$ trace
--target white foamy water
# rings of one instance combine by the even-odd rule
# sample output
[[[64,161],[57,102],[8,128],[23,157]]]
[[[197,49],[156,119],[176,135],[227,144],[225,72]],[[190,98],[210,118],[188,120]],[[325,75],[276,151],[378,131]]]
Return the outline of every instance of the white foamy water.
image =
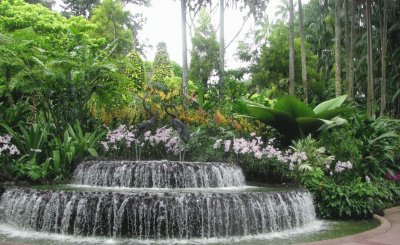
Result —
[[[74,190],[74,189],[86,191],[108,191],[123,192],[142,193],[147,192],[154,193],[177,192],[217,192],[215,193],[222,192],[235,192],[250,191],[260,189],[260,187],[254,186],[246,186],[248,185],[240,186],[223,187],[211,188],[159,188],[155,187],[151,188],[143,188],[127,187],[105,186],[97,186],[77,184],[68,184],[64,185],[68,189]]]
[[[2,211],[3,221],[11,225],[46,232],[90,236],[125,237],[136,237],[142,239],[177,239],[201,237],[205,238],[255,235],[260,233],[273,232],[301,227],[315,221],[315,212],[311,195],[308,191],[296,190],[277,192],[165,192],[141,192],[137,193],[81,191],[50,191],[30,189],[10,189],[3,194],[0,204]]]
[[[253,241],[264,241],[266,245],[270,241],[277,239],[282,239],[293,238],[300,235],[315,233],[329,228],[329,223],[324,221],[317,220],[304,226],[289,230],[246,236],[235,236],[227,238],[210,238],[188,239],[168,239],[160,240],[138,239],[128,239],[108,238],[93,236],[95,237],[88,237],[39,232],[32,230],[26,230],[19,228],[13,227],[7,224],[0,224],[0,240],[31,243],[36,243],[40,242],[43,245],[68,244],[147,244],[221,244],[244,243],[251,243]]]
[[[120,187],[149,188],[211,188],[222,187],[245,186],[245,179],[240,167],[234,164],[217,162],[215,163],[193,162],[157,161],[87,161],[77,166],[72,179],[74,184],[97,186]]]
[[[215,162],[211,163],[155,161],[137,162],[133,161],[91,161],[80,164],[75,171],[72,183],[66,186],[53,186],[51,190],[42,190],[38,188],[15,188],[7,190],[0,198],[0,223],[4,224],[0,230],[3,237],[21,237],[23,243],[25,239],[35,239],[41,242],[49,240],[84,244],[89,243],[161,243],[165,244],[178,243],[228,243],[252,240],[267,240],[320,229],[322,225],[317,222],[312,196],[307,190],[298,190],[265,191],[265,188],[246,186],[241,168],[233,164]]]

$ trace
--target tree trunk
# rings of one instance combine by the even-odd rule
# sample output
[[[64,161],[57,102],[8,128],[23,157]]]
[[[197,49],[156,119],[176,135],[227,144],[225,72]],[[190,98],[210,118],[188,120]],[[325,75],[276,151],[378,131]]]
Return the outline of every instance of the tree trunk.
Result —
[[[350,47],[348,61],[348,100],[351,101],[354,99],[354,61],[355,41],[355,20],[356,4],[356,0],[352,0],[351,14],[350,43]]]
[[[225,7],[224,0],[220,0],[219,2],[220,12],[220,41],[219,45],[220,45],[219,49],[220,69],[219,86],[220,84],[220,100],[222,100],[224,96],[224,64],[225,50],[224,31],[224,9]]]
[[[372,34],[371,13],[371,0],[366,0],[366,14],[367,36],[367,45],[368,55],[367,60],[368,64],[367,81],[367,114],[369,118],[372,118],[374,114],[374,94],[373,65]]]
[[[295,95],[295,74],[294,67],[295,69],[294,52],[294,13],[293,0],[289,0],[289,26],[290,30],[289,39],[289,94],[291,95]]]
[[[303,15],[302,4],[301,0],[298,0],[299,20],[299,26],[301,42],[301,59],[302,75],[303,95],[303,101],[308,104],[308,87],[307,74],[306,55],[305,45],[304,28]]]
[[[339,13],[340,15],[339,7],[340,5],[339,0],[336,0],[335,3],[335,50],[335,54],[336,74],[335,76],[336,80],[335,85],[336,89],[336,96],[340,96],[342,92],[341,89],[341,73],[340,54],[340,18]]]
[[[187,95],[188,91],[188,70],[187,49],[187,44],[186,23],[186,0],[181,0],[181,13],[182,43],[182,96],[184,99]]]
[[[387,45],[387,0],[384,0],[383,17],[382,39],[381,44],[382,51],[381,52],[381,71],[382,75],[381,84],[381,97],[380,112],[380,116],[384,116],[386,112],[386,65]]]
[[[345,56],[347,56],[346,63],[346,80],[348,85],[349,83],[349,63],[351,55],[350,52],[350,43],[349,24],[349,15],[350,17],[349,10],[349,0],[345,0],[344,4],[345,16]]]

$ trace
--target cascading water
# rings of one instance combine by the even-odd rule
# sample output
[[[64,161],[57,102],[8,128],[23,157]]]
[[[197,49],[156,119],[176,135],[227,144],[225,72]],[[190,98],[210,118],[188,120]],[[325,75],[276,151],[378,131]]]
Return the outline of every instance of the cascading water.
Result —
[[[112,161],[108,162],[96,161],[89,161],[78,166],[74,172],[73,183],[78,184],[96,186],[113,186],[143,188],[211,188],[222,187],[245,186],[245,180],[241,169],[236,165],[225,163],[184,162],[156,161],[142,161],[138,162],[132,161]]]
[[[293,190],[268,192],[246,189],[244,178],[241,169],[236,165],[224,163],[199,163],[156,161],[143,162],[121,161],[91,161],[80,164],[74,173],[73,182],[76,190],[42,190],[23,188],[8,189],[3,195],[0,204],[0,220],[8,225],[37,231],[84,236],[97,236],[142,239],[180,239],[245,236],[291,229],[304,226],[316,220],[311,194],[305,190]],[[85,191],[75,186],[86,185]],[[227,187],[240,187],[233,191]],[[110,191],[106,187],[118,187]],[[118,191],[119,187],[127,187],[122,191]],[[143,188],[157,188],[152,191]]]

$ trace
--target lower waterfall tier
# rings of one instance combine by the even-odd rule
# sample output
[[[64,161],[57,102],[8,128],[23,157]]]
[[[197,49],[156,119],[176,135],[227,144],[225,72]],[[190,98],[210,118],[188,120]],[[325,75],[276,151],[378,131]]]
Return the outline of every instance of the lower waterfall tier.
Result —
[[[40,231],[88,236],[125,237],[143,239],[162,239],[167,238],[188,239],[198,237],[204,238],[249,235],[284,230],[302,226],[315,220],[315,212],[311,195],[308,191],[298,190],[275,192],[212,193],[195,192],[191,193],[172,192],[158,193],[112,193],[69,191],[46,191],[31,189],[10,189],[3,194],[0,204],[0,220],[11,225]]]
[[[245,179],[240,167],[236,165],[228,163],[212,162],[207,163],[201,162],[175,162],[165,161],[90,161],[84,162],[77,166],[73,176],[73,184],[96,186],[112,186],[142,188],[209,188],[224,187],[245,186]]]

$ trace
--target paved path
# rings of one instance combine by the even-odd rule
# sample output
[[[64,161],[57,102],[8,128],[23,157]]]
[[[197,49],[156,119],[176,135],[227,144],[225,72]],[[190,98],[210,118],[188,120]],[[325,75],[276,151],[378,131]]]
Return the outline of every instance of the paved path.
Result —
[[[380,221],[381,225],[374,229],[361,233],[345,237],[309,243],[303,243],[303,245],[367,245],[400,245],[400,206],[398,207],[391,208],[384,211],[384,216],[382,217],[375,215],[373,216]]]

